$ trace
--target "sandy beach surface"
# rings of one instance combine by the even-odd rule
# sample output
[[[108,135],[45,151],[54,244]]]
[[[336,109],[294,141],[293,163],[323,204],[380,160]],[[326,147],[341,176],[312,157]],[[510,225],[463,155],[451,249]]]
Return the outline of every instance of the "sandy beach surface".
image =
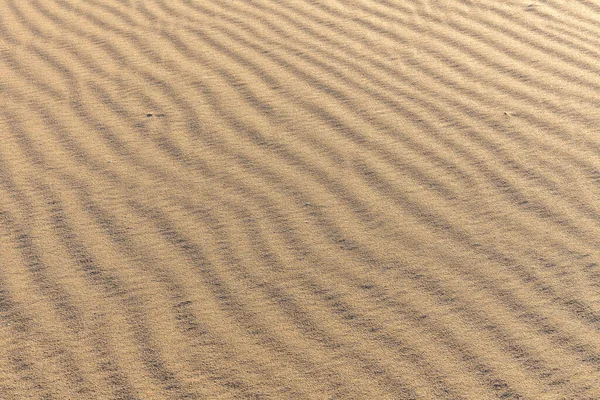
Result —
[[[0,399],[533,399],[600,399],[600,2],[583,0],[0,0]]]

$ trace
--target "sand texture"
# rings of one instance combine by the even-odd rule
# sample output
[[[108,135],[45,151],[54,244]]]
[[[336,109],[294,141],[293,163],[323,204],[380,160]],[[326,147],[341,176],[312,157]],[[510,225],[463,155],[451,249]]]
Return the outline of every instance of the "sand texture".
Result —
[[[600,3],[592,0],[23,0],[0,0],[0,399],[578,399],[600,399]]]

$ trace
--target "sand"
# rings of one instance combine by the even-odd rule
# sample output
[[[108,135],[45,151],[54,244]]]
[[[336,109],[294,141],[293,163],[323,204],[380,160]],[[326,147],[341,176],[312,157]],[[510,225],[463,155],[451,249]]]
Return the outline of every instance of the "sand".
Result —
[[[591,0],[446,0],[0,0],[0,399],[600,399],[600,4]]]

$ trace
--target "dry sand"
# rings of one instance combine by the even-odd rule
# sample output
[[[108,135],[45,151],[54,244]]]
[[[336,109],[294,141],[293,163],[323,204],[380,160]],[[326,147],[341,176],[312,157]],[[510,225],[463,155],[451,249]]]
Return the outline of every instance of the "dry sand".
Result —
[[[0,399],[600,399],[600,4],[593,0],[428,0],[0,0]]]

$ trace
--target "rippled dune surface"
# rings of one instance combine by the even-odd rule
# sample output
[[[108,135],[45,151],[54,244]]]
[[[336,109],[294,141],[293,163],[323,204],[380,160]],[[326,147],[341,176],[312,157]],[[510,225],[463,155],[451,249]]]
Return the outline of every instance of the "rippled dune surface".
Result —
[[[591,0],[246,0],[0,0],[0,399],[600,399],[600,4]]]

